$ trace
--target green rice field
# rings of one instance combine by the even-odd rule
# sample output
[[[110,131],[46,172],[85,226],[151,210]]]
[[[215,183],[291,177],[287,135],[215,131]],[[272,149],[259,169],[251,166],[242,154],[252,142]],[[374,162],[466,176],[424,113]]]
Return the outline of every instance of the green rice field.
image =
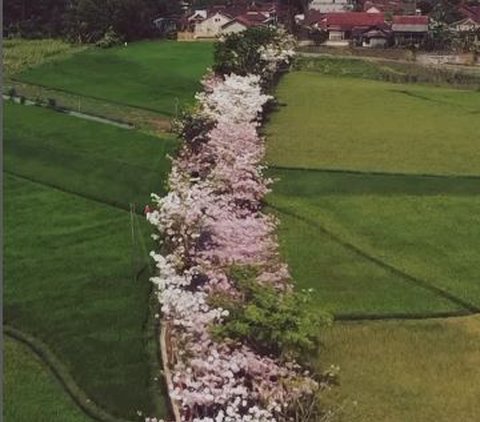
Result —
[[[339,169],[378,172],[422,174],[478,175],[480,171],[480,151],[478,144],[480,103],[479,92],[430,87],[411,84],[397,84],[353,78],[325,76],[314,72],[300,72],[289,73],[281,82],[277,91],[278,100],[281,104],[279,112],[271,115],[271,123],[266,130],[271,140],[267,160],[275,166],[316,169]]]
[[[480,291],[478,281],[480,274],[480,120],[475,117],[480,111],[480,93],[412,84],[397,84],[299,71],[285,75],[276,90],[280,105],[266,127],[270,173],[277,181],[268,199],[269,208],[280,218],[279,237],[283,254],[299,287],[315,289],[315,307],[332,311],[338,321],[322,335],[324,346],[319,363],[322,368],[335,363],[340,366],[340,386],[327,396],[340,421],[476,421],[480,412],[475,396],[479,397],[478,334],[480,327],[478,317],[464,316],[480,313]]]
[[[40,422],[48,422],[60,420],[71,422],[85,422],[91,420],[81,412],[71,398],[67,395],[53,375],[40,359],[35,356],[25,346],[14,340],[6,338],[3,351],[5,360],[4,373],[4,403],[8,403],[3,412],[4,421],[23,421],[34,420]]]
[[[90,48],[61,60],[50,61],[19,73],[14,77],[19,81],[63,91],[120,105],[130,106],[156,112],[168,116],[174,116],[181,106],[193,102],[193,95],[200,87],[199,81],[213,61],[213,43],[180,43],[172,41],[143,41],[109,49]]]
[[[166,409],[158,379],[158,367],[154,335],[149,322],[150,285],[148,281],[150,244],[147,225],[141,214],[152,190],[162,194],[170,165],[166,154],[175,153],[176,141],[172,138],[157,138],[103,124],[86,121],[44,109],[7,103],[5,108],[4,169],[5,227],[4,320],[6,324],[36,338],[46,344],[62,363],[78,385],[94,403],[116,418],[136,419],[138,410],[144,414],[166,415]]]

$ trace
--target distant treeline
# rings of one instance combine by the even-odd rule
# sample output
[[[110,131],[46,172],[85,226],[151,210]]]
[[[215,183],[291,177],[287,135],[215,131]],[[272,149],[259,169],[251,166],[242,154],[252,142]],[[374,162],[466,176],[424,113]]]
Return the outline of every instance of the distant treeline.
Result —
[[[155,27],[152,22],[156,17],[167,16],[181,13],[181,2],[176,0],[35,0],[4,0],[4,21],[3,26],[4,36],[21,36],[27,38],[58,37],[65,38],[73,42],[87,43],[100,41],[107,34],[115,34],[120,38],[126,41],[149,37],[155,35]]]

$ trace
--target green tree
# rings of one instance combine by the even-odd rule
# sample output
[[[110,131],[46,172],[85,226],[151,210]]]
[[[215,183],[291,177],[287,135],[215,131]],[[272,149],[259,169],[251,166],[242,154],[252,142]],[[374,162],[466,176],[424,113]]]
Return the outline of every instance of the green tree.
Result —
[[[431,18],[435,21],[441,23],[449,24],[459,20],[463,17],[459,10],[463,0],[439,0],[434,3],[431,12]]]
[[[67,12],[66,26],[68,38],[76,42],[96,42],[104,37],[106,33],[114,33],[123,39],[129,41],[153,36],[155,32],[153,20],[159,17],[172,15],[181,11],[180,1],[175,0],[71,0]]]
[[[64,17],[66,9],[66,0],[5,0],[3,5],[4,19],[4,33],[18,35],[25,37],[53,37],[61,35],[63,28]]]

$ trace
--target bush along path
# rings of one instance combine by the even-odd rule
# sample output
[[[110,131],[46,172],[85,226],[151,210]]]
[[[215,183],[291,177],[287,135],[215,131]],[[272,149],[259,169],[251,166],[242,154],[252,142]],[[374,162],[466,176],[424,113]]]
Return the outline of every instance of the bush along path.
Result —
[[[169,193],[163,199],[153,194],[153,204],[146,208],[147,220],[155,226],[154,238],[158,243],[158,250],[151,253],[157,267],[152,281],[156,287],[162,313],[167,381],[176,421],[223,422],[319,421],[325,413],[319,404],[318,394],[329,386],[330,372],[318,376],[308,368],[316,353],[320,326],[328,322],[329,317],[309,311],[310,293],[305,291],[294,291],[287,267],[281,260],[275,233],[277,225],[274,216],[263,212],[263,198],[269,190],[270,180],[263,176],[264,141],[257,132],[263,114],[274,98],[267,93],[281,69],[287,67],[293,56],[291,38],[277,30],[255,28],[225,38],[216,44],[214,70],[203,79],[203,92],[197,94],[197,105],[175,123],[184,144],[173,164],[169,182]],[[158,421],[154,416],[147,421]]]

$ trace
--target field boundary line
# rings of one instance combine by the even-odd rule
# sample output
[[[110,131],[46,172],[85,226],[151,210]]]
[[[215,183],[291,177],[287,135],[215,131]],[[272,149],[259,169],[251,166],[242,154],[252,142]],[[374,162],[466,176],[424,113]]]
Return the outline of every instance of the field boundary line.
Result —
[[[136,127],[131,123],[119,119],[115,119],[100,115],[86,112],[75,111],[74,109],[62,106],[57,106],[53,107],[37,102],[31,98],[23,96],[25,101],[23,104],[19,96],[11,96],[4,94],[2,96],[3,100],[12,102],[15,104],[31,107],[38,107],[69,116],[98,123],[106,124],[123,129],[132,130]]]
[[[381,176],[404,177],[411,177],[439,179],[469,179],[480,180],[480,175],[472,174],[459,175],[453,174],[440,174],[418,173],[385,172],[379,171],[371,171],[353,170],[337,168],[319,168],[297,167],[279,166],[271,165],[268,169],[279,170],[314,172],[324,173],[345,174],[371,176]]]
[[[112,207],[118,210],[124,211],[128,213],[133,212],[126,206],[128,205],[123,206],[114,201],[104,201],[94,197],[66,189],[53,184],[37,180],[28,176],[23,175],[4,169],[4,173],[8,175],[13,176],[17,178],[26,180],[32,183],[53,189],[68,194],[82,198],[100,204]],[[135,207],[134,214],[138,216],[144,217],[143,211],[137,211]]]
[[[313,226],[317,228],[335,242],[340,244],[349,250],[388,271],[399,276],[405,281],[430,291],[438,296],[448,300],[453,303],[460,306],[471,314],[476,313],[480,313],[480,307],[478,307],[426,281],[411,275],[378,258],[367,253],[353,244],[342,239],[319,223],[308,218],[299,215],[293,212],[280,207],[275,206],[267,202],[267,205],[274,210],[297,219]]]
[[[36,145],[33,147],[37,150],[42,150],[52,152],[59,152],[65,155],[76,156],[84,158],[90,158],[92,161],[112,163],[116,165],[128,167],[140,170],[146,173],[159,173],[158,171],[148,167],[143,167],[142,165],[128,162],[123,159],[119,159],[111,157],[105,158],[101,155],[97,153],[66,148],[66,147],[50,145]],[[16,147],[20,143],[22,143],[28,147],[31,147],[31,143],[24,138],[15,138]],[[166,143],[175,141],[172,139],[159,137],[154,139],[156,143],[159,140]]]
[[[151,108],[142,106],[134,105],[127,103],[123,102],[85,94],[80,94],[77,92],[66,89],[51,86],[39,83],[35,83],[17,78],[11,77],[10,76],[10,80],[14,82],[26,84],[50,90],[77,96],[79,97],[88,98],[104,102],[106,103],[118,105],[140,110],[148,111],[170,119],[174,116],[174,113],[162,112],[156,109]]]
[[[438,319],[442,319],[462,317],[476,315],[479,313],[466,310],[459,310],[457,311],[434,312],[428,313],[429,312],[395,313],[387,313],[383,314],[379,313],[364,314],[356,313],[344,313],[334,314],[333,318],[335,322],[352,322],[359,321],[357,322],[376,321],[401,320],[417,320]]]
[[[49,348],[49,347],[40,340],[7,324],[4,324],[3,331],[5,335],[27,346],[32,353],[41,360],[41,361],[50,371],[60,384],[63,389],[79,408],[85,414],[94,420],[104,422],[131,422],[131,421],[113,416],[90,399],[86,393],[79,387],[62,362]]]

